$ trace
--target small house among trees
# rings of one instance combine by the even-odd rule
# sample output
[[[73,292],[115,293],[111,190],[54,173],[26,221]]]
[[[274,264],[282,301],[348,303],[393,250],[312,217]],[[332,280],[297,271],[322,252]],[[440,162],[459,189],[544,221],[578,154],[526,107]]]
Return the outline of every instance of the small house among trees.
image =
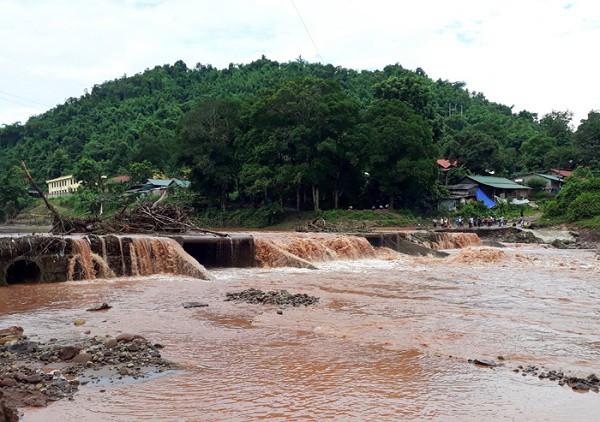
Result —
[[[464,184],[448,185],[446,187],[448,190],[450,195],[446,198],[440,199],[438,203],[438,209],[442,209],[451,211],[455,211],[458,207],[459,204],[463,204],[468,201],[473,200],[477,200],[476,196],[477,188],[477,184],[473,183]]]
[[[486,176],[472,175],[466,177],[461,180],[460,184],[476,184],[481,191],[489,198],[493,201],[495,196],[502,199],[515,198],[522,199],[528,197],[530,192],[532,189],[529,187],[521,185],[504,177]]]
[[[515,178],[515,182],[525,186],[527,186],[535,190],[541,190],[545,192],[553,194],[557,194],[565,183],[563,179],[558,177],[546,174],[540,173],[531,173],[522,176],[516,179]]]
[[[172,187],[177,187],[186,189],[190,187],[190,182],[186,180],[182,180],[174,178],[172,179],[148,179],[145,183],[132,186],[126,193],[139,193],[162,194],[166,190]]]
[[[542,173],[544,174],[557,177],[563,179],[568,177],[571,175],[572,171],[559,169],[549,169],[546,171]]]

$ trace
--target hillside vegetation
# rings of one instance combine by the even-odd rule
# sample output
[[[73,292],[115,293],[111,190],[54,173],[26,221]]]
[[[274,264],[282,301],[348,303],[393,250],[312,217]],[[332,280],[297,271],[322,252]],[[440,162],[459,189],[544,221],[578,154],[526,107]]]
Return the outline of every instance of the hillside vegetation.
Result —
[[[231,65],[223,70],[202,63],[190,68],[181,61],[99,84],[79,98],[73,98],[41,115],[0,128],[0,203],[10,211],[26,206],[20,172],[14,167],[24,160],[38,182],[74,172],[91,190],[100,185],[100,175],[132,174],[136,180],[155,174],[189,178],[197,195],[197,205],[206,209],[276,204],[297,209],[332,209],[352,206],[370,208],[373,203],[427,210],[443,192],[438,188],[436,158],[458,159],[461,167],[453,171],[451,182],[466,172],[492,171],[501,176],[553,167],[572,168],[582,164],[598,170],[600,153],[600,113],[591,112],[574,133],[569,111],[556,111],[542,117],[487,100],[482,93],[468,91],[464,83],[430,79],[422,69],[408,70],[397,64],[376,71],[362,71],[301,61],[280,63],[262,58],[246,65]],[[6,217],[7,210],[1,209],[0,218]]]

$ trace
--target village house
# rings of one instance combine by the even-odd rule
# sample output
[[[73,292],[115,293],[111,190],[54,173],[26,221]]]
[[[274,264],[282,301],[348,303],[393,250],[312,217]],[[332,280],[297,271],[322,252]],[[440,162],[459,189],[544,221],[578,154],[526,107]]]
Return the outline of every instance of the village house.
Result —
[[[45,181],[48,187],[48,197],[53,198],[60,197],[76,193],[81,183],[77,181],[73,175],[69,175]]]
[[[532,173],[521,176],[514,181],[517,183],[527,186],[531,180],[538,180],[544,183],[543,190],[548,193],[557,194],[565,183],[563,179],[558,177],[546,174],[540,173]]]
[[[148,179],[145,183],[132,186],[129,190],[124,193],[130,194],[132,193],[153,194],[162,194],[166,190],[172,187],[189,188],[190,186],[190,182],[186,180],[182,180],[174,178],[170,179]]]
[[[446,172],[450,170],[452,168],[457,167],[457,163],[456,161],[452,162],[446,159],[437,159],[437,163],[440,170]]]
[[[549,169],[541,173],[548,175],[554,176],[563,179],[571,176],[572,171],[567,170],[555,169]]]
[[[447,185],[446,187],[450,193],[449,197],[441,199],[438,204],[438,209],[443,209],[451,211],[455,211],[459,205],[471,200],[476,200],[477,184],[469,183],[470,184],[465,184]]]
[[[478,189],[490,199],[495,202],[495,197],[502,199],[515,198],[520,199],[527,198],[532,189],[526,186],[520,185],[513,181],[506,178],[493,176],[487,176],[471,175],[463,178],[460,182],[460,184],[476,184]],[[480,199],[480,195],[478,195],[478,199]]]
[[[453,168],[457,167],[457,163],[456,161],[452,162],[446,159],[437,159],[438,168],[442,173],[441,172],[442,177],[442,181],[446,186],[448,183],[448,172]]]
[[[109,179],[108,178],[108,182],[115,183],[127,183],[131,181],[131,177],[127,175],[118,175],[120,176],[115,176]]]

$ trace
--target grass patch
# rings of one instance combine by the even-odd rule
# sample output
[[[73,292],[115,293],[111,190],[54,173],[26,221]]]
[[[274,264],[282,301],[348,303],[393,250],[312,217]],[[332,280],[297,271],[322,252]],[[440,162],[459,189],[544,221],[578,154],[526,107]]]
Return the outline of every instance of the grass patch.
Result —
[[[593,229],[598,232],[600,233],[600,216],[595,216],[597,217],[576,222],[575,224],[579,227],[584,227]]]
[[[350,221],[359,222],[369,222],[373,225],[379,227],[413,226],[425,222],[425,219],[415,216],[411,211],[389,210],[330,210],[326,211],[319,211],[316,215],[322,217],[325,221],[333,223],[341,223]]]
[[[208,210],[200,212],[196,215],[197,224],[202,227],[223,228],[263,228],[269,226],[275,225],[283,219],[283,210],[279,204],[271,204],[258,208],[250,208],[227,211],[215,210]]]

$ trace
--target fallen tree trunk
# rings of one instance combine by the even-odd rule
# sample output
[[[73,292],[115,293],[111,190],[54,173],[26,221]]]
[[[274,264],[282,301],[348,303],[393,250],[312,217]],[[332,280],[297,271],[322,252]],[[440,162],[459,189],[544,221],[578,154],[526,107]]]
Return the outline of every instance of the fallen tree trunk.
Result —
[[[21,165],[31,186],[35,189],[43,200],[47,208],[53,216],[54,222],[53,220],[53,225],[56,226],[58,225],[63,232],[66,232],[66,228],[63,219],[55,208],[50,204],[42,190],[41,190],[33,179],[24,161],[21,164]]]
[[[77,233],[95,234],[99,235],[113,233],[145,233],[149,234],[164,233],[182,233],[188,231],[194,231],[221,237],[228,237],[227,234],[201,228],[195,225],[190,219],[194,209],[186,206],[182,207],[172,205],[161,205],[167,198],[167,191],[155,202],[150,206],[141,204],[131,210],[127,210],[128,203],[116,214],[104,219],[94,218],[81,219],[62,217],[49,201],[33,179],[27,168],[26,164],[22,162],[22,167],[30,184],[38,193],[53,217],[52,233],[65,235]]]

